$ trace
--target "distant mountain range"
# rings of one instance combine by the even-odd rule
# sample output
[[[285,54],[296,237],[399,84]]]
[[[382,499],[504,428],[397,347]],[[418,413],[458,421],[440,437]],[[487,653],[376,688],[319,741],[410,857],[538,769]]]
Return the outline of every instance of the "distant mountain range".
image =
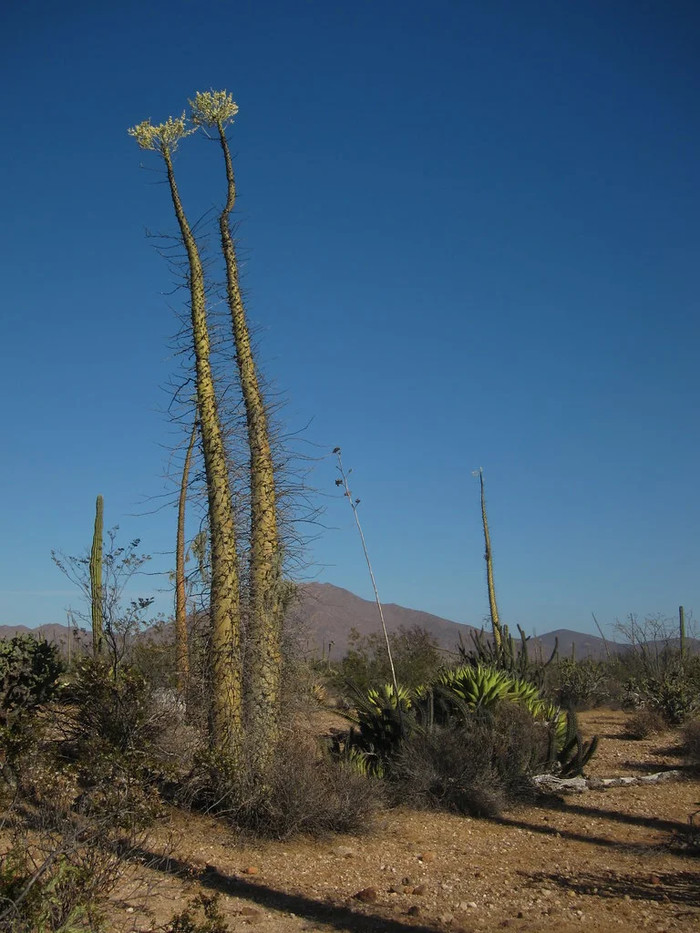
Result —
[[[347,651],[349,635],[353,628],[363,637],[381,631],[376,604],[355,595],[349,591],[327,583],[306,583],[299,586],[299,598],[289,613],[289,624],[299,631],[309,653],[328,656],[339,660]],[[423,627],[433,636],[441,648],[456,652],[460,638],[470,648],[475,627],[454,622],[422,611],[410,609],[393,604],[383,604],[383,611],[388,630],[392,632],[402,628]],[[602,658],[608,653],[623,650],[625,646],[596,636],[565,629],[561,629],[531,638],[530,649],[547,659],[557,642],[560,657],[574,655],[578,660],[585,657]],[[68,629],[66,625],[51,624],[32,629],[22,626],[0,626],[0,639],[23,633],[38,634],[66,650],[68,645]],[[91,636],[83,631],[73,635],[73,644],[79,643],[85,649],[91,644]],[[691,652],[700,652],[700,640],[688,639],[688,647]],[[518,637],[517,629],[512,633]]]
[[[300,599],[290,612],[292,621],[304,626],[308,634],[308,648],[322,651],[333,658],[341,658],[347,652],[349,632],[354,628],[360,635],[365,636],[381,631],[377,608],[375,602],[362,599],[349,591],[327,583],[308,583],[300,586]],[[460,640],[468,647],[472,647],[472,634],[478,631],[474,626],[459,623],[422,611],[410,609],[389,603],[383,605],[384,618],[390,632],[403,628],[409,629],[417,626],[426,629],[443,649],[455,651]],[[617,647],[613,642],[605,642],[602,638],[565,629],[561,629],[532,639],[532,647],[546,658],[550,655],[557,639],[560,655],[570,655],[573,649],[577,658],[588,657],[602,658]],[[519,638],[516,627],[514,635]]]

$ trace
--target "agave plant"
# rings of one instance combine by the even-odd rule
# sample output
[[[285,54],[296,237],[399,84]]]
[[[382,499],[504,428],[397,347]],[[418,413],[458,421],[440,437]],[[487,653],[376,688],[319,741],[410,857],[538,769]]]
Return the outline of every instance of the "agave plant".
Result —
[[[499,701],[508,700],[515,702],[526,702],[528,698],[539,698],[539,693],[535,687],[517,679],[504,671],[482,665],[473,666],[465,665],[455,669],[442,672],[437,679],[437,685],[443,694],[452,695],[464,703],[471,711],[490,709]]]
[[[397,690],[393,684],[386,684],[379,688],[373,688],[366,692],[356,691],[355,711],[341,714],[353,725],[343,744],[342,755],[354,766],[367,775],[384,776],[388,762],[397,751],[405,735],[415,727],[415,717],[413,713],[413,696],[410,690],[400,685]]]
[[[404,741],[418,732],[429,733],[436,727],[460,729],[476,716],[490,716],[500,702],[516,704],[525,709],[534,720],[548,730],[549,739],[546,760],[539,764],[565,775],[580,773],[597,749],[597,739],[585,744],[581,737],[575,715],[545,700],[536,686],[505,671],[483,665],[466,665],[457,669],[443,671],[434,682],[412,690],[390,684],[365,692],[357,691],[355,712],[343,714],[354,725],[335,753],[341,753],[353,766],[366,775],[385,777],[390,773],[391,763]]]

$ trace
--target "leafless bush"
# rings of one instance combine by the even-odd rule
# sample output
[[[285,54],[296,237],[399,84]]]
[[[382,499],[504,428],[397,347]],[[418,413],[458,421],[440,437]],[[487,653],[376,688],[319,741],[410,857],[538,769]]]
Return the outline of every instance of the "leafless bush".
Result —
[[[378,782],[361,774],[348,763],[333,760],[312,736],[290,730],[283,738],[277,750],[274,765],[265,780],[261,781],[244,767],[231,774],[217,771],[216,763],[209,755],[202,756],[185,789],[184,796],[195,806],[205,808],[227,818],[241,833],[270,838],[285,838],[302,833],[320,837],[335,832],[362,832],[368,829],[375,813],[382,803]]]
[[[700,718],[696,718],[687,722],[684,726],[682,732],[682,737],[685,753],[690,763],[696,766],[700,766]]]
[[[390,786],[393,802],[422,808],[443,809],[478,816],[496,816],[506,802],[526,796],[532,790],[529,777],[547,757],[548,736],[545,729],[534,722],[526,711],[514,705],[502,704],[494,714],[481,718],[477,716],[459,727],[444,727],[418,731],[405,741],[392,767]]]
[[[661,713],[653,709],[641,709],[629,717],[625,724],[624,734],[627,738],[640,740],[659,733],[665,731],[668,727]]]

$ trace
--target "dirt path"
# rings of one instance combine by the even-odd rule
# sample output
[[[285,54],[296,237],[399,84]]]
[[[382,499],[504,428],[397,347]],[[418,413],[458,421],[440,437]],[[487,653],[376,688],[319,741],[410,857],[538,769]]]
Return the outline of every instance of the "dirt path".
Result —
[[[157,871],[139,869],[141,881],[156,882],[145,914],[139,898],[115,905],[115,931],[144,930],[154,919],[163,923],[197,891],[221,892],[221,906],[234,931],[255,927],[263,933],[296,933],[300,931],[487,931],[498,930],[566,933],[573,930],[618,931],[697,931],[700,927],[700,862],[675,840],[686,826],[690,812],[700,809],[700,781],[697,775],[678,782],[609,789],[511,810],[498,820],[476,820],[452,815],[394,811],[384,816],[375,832],[365,837],[337,837],[323,842],[303,840],[242,846],[213,819],[177,815],[150,840],[151,851],[169,851],[173,857]],[[585,732],[601,734],[601,747],[588,772],[601,777],[647,773],[680,765],[672,747],[676,736],[667,733],[644,742],[623,739],[624,714],[619,712],[595,711],[580,716]]]

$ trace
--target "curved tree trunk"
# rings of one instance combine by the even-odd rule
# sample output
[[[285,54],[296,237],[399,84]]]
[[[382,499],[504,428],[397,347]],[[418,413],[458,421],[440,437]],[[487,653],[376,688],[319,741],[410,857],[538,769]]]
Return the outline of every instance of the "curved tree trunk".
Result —
[[[198,248],[181,203],[174,175],[170,151],[165,146],[162,150],[173,204],[188,258],[192,332],[196,369],[196,393],[207,485],[211,541],[211,574],[210,607],[212,638],[212,670],[213,692],[210,729],[212,748],[229,764],[235,765],[240,756],[242,731],[240,642],[240,601],[235,530],[226,454],[218,411],[210,360],[210,343],[207,323],[204,278]]]
[[[245,409],[250,457],[251,515],[250,540],[250,590],[247,622],[245,711],[255,770],[262,774],[270,761],[278,738],[281,671],[281,613],[280,590],[281,558],[278,531],[275,479],[266,412],[253,354],[240,287],[236,252],[230,226],[230,216],[235,204],[236,190],[231,156],[223,125],[220,121],[217,125],[226,168],[227,199],[219,219],[221,242],[227,277],[227,297],[231,316],[237,363]]]

